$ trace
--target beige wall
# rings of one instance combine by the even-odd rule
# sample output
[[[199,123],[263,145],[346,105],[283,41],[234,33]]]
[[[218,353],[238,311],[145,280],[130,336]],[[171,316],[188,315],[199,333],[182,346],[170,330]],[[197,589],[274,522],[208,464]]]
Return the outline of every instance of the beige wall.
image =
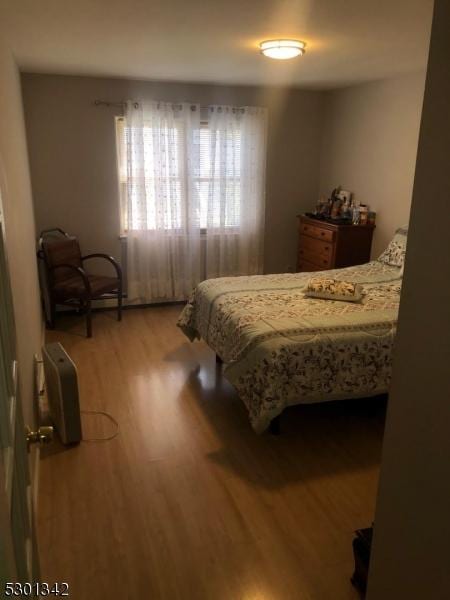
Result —
[[[450,3],[446,0],[436,0],[414,187],[410,227],[392,383],[385,437],[378,500],[375,521],[375,534],[368,594],[368,600],[447,600],[450,596],[450,376],[450,238],[449,233],[450,167],[450,82],[448,66],[450,43],[448,28],[450,21]]]
[[[120,256],[114,120],[117,109],[93,106],[94,99],[122,100],[129,98],[148,98],[164,100],[197,102],[201,104],[220,103],[263,105],[269,108],[266,204],[265,272],[294,270],[296,261],[296,214],[312,208],[317,199],[321,122],[324,93],[268,88],[216,86],[174,83],[163,83],[82,77],[35,75],[26,74],[22,78],[37,224],[38,229],[56,225],[78,235],[86,251],[101,250]]]
[[[388,243],[397,227],[407,224],[409,218],[425,73],[420,73],[351,87],[346,89],[330,92],[327,96],[324,123],[320,175],[320,194],[326,197],[338,184],[354,192],[355,198],[377,212],[377,226],[372,249],[374,257],[378,256]]]
[[[9,261],[16,324],[20,382],[25,421],[32,425],[34,420],[33,407],[34,381],[34,354],[40,351],[41,341],[41,319],[36,268],[34,219],[30,183],[19,74],[15,63],[8,49],[0,43],[0,185],[5,225],[7,250]]]
[[[175,83],[161,83],[115,79],[25,74],[22,79],[37,223],[38,230],[52,226],[59,226],[79,235],[85,251],[102,250],[120,256],[114,125],[117,108],[100,108],[93,105],[94,99],[154,98],[164,100],[212,103],[260,104],[269,107],[269,125],[266,200],[265,272],[277,272],[295,269],[297,240],[295,215],[313,208],[319,195],[327,195],[338,183],[354,191],[356,199],[368,203],[378,214],[372,255],[377,255],[384,249],[396,228],[408,222],[424,82],[424,72],[367,84],[327,93],[271,88],[216,86]]]

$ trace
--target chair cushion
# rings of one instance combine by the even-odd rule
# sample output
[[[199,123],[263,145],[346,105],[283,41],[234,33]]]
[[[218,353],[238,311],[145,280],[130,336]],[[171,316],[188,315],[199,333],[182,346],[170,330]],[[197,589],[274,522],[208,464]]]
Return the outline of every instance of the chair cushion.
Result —
[[[83,280],[82,280],[81,276],[74,276],[55,283],[53,290],[56,298],[60,300],[66,300],[74,298],[87,298],[88,294],[86,292]],[[119,279],[114,277],[91,275],[87,275],[91,288],[92,298],[97,298],[106,293],[109,293],[117,290],[119,286]]]

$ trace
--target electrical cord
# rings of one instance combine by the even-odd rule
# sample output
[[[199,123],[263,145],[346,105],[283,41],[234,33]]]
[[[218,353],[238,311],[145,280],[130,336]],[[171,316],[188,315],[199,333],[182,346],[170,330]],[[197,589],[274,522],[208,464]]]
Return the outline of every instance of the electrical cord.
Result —
[[[114,424],[116,428],[115,432],[110,436],[102,438],[84,438],[80,441],[92,443],[109,441],[118,436],[119,432],[119,425],[117,421],[108,413],[103,411],[81,410],[79,414],[96,415],[100,415],[104,416]]]

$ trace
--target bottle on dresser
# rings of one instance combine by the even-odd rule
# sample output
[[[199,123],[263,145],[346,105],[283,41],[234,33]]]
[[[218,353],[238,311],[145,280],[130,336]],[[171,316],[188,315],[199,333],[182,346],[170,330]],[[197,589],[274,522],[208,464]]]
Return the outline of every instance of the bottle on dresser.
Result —
[[[359,225],[360,223],[360,208],[358,203],[357,205],[356,201],[353,206],[352,215],[352,224],[355,225]]]

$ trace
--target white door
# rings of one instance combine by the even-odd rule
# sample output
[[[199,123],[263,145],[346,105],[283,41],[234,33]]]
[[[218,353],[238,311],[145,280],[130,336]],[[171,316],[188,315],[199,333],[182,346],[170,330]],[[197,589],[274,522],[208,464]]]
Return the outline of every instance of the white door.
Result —
[[[25,432],[19,388],[20,367],[16,358],[15,326],[11,290],[5,244],[5,236],[0,197],[0,453],[0,598],[5,597],[5,586],[7,582],[33,582],[39,580],[39,565],[33,520],[32,491]]]

